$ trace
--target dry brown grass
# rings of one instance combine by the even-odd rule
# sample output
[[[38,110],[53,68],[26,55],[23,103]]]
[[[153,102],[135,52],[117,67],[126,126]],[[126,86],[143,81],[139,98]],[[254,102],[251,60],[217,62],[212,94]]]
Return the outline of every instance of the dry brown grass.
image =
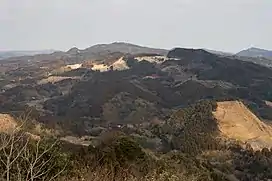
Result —
[[[242,102],[236,101],[226,101],[224,102],[218,102],[217,110],[213,113],[215,117],[218,121],[218,125],[221,132],[224,137],[226,137],[244,142],[250,143],[254,149],[259,149],[263,147],[272,147],[272,126],[268,125],[263,122],[246,107]]]
[[[16,129],[18,129],[26,133],[24,134],[35,140],[39,140],[41,135],[46,136],[55,136],[59,134],[56,130],[51,130],[44,127],[43,126],[43,125],[30,118],[31,111],[27,111],[22,114],[22,115],[18,117],[14,117],[9,114],[0,114],[0,133],[11,133]]]
[[[11,115],[7,114],[0,114],[0,132],[4,132],[6,133],[14,129],[15,129],[15,128],[17,125],[16,121]]]

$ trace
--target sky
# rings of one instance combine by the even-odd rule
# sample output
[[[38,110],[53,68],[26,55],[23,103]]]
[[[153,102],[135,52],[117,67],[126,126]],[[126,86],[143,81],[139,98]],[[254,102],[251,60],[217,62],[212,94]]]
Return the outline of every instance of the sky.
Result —
[[[46,49],[67,50],[72,47],[77,47],[83,49],[95,44],[117,42],[125,42],[154,47],[171,49],[175,47],[194,48],[204,48],[232,52],[236,52],[253,46],[272,50],[272,0],[0,0],[0,50],[37,50]]]

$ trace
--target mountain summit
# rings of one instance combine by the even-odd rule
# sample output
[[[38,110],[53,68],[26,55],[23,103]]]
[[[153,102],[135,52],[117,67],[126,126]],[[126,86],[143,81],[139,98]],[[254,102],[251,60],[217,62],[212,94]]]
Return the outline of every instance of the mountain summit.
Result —
[[[168,50],[152,48],[141,46],[123,42],[113,42],[115,43],[105,44],[98,44],[90,47],[84,50],[83,51],[83,52],[87,52],[91,53],[91,52],[95,53],[104,51],[117,52],[133,54],[137,54],[148,53],[155,54],[166,55],[168,51]]]

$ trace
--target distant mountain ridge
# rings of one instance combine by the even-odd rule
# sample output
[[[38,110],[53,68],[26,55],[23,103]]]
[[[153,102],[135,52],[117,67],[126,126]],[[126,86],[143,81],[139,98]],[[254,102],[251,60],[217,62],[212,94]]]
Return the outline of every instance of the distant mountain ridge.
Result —
[[[64,61],[69,64],[74,64],[88,62],[98,62],[111,63],[111,61],[118,59],[124,56],[133,55],[151,55],[156,56],[154,55],[166,56],[170,50],[158,48],[153,48],[144,46],[140,46],[135,44],[123,42],[115,42],[107,44],[97,44],[84,49],[80,49],[76,47],[73,47],[67,51],[42,50],[40,51],[16,51],[0,52],[0,58],[1,62],[5,61],[7,62],[20,60],[20,62],[25,61],[31,61],[38,62],[42,61],[55,60],[59,59]],[[227,57],[255,63],[264,66],[268,67],[272,67],[272,51],[271,51],[253,47],[242,51],[236,54],[214,50],[206,49],[198,49],[222,57]]]
[[[26,56],[30,56],[40,54],[49,54],[55,52],[55,50],[49,49],[47,50],[36,50],[20,51],[0,51],[0,59],[4,59],[13,57]]]
[[[272,59],[272,52],[271,50],[267,50],[254,47],[251,47],[251,48],[244,50],[241,51],[236,54],[237,56],[252,57],[261,57],[268,58]]]
[[[111,53],[118,52],[128,54],[139,54],[146,53],[155,54],[166,55],[168,52],[168,50],[156,48],[153,48],[142,46],[137,45],[129,43],[121,42],[113,42],[115,43],[105,44],[100,44],[94,45],[88,48],[81,50],[75,47],[74,47],[67,51],[67,53],[72,54],[80,54],[78,53],[85,54],[96,54],[99,52],[106,52]]]
[[[268,67],[272,67],[272,51],[258,48],[252,47],[251,48],[244,50],[241,51],[234,55],[234,59],[235,58],[245,61],[253,62],[253,63]]]

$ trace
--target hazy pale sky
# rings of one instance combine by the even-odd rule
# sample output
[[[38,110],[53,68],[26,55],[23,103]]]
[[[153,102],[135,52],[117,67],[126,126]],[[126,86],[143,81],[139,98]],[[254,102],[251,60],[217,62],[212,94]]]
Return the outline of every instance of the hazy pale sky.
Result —
[[[66,50],[74,46],[81,48],[85,48],[98,43],[107,43],[120,41],[155,47],[166,48],[181,47],[206,48],[234,52],[253,46],[268,49],[272,49],[272,0],[0,0],[0,50],[26,50],[51,49]]]

